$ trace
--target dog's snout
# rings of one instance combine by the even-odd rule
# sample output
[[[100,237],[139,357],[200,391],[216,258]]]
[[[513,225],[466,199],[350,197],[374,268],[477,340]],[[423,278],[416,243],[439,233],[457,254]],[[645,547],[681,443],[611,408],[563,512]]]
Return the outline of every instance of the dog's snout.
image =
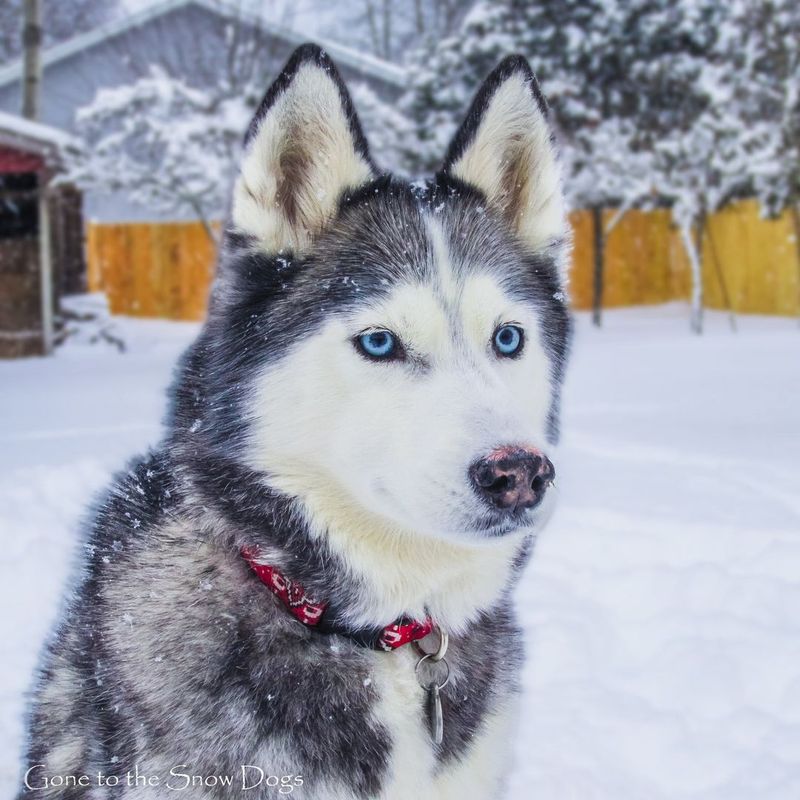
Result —
[[[550,460],[538,449],[526,447],[502,447],[494,450],[484,457],[474,462],[470,468],[470,476],[474,489],[483,500],[501,510],[514,511],[533,508],[541,502],[548,487],[552,484],[555,477],[555,469]]]

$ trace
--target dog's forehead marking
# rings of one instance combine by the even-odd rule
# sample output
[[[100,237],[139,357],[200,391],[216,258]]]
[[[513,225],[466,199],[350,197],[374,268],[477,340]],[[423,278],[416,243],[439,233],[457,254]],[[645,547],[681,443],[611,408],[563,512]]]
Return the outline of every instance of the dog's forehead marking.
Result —
[[[441,222],[429,213],[424,216],[424,222],[428,238],[431,244],[431,252],[434,262],[433,266],[439,289],[445,302],[451,309],[457,305],[460,292],[460,282],[455,274],[451,254]]]
[[[421,355],[445,358],[485,352],[495,327],[504,322],[516,322],[533,328],[538,324],[534,309],[508,293],[498,275],[470,252],[465,253],[453,252],[443,220],[434,212],[426,211],[421,220],[428,246],[425,253],[426,269],[415,271],[408,281],[402,281],[375,304],[360,308],[353,318],[353,324],[359,327],[385,327],[391,329],[409,346]]]

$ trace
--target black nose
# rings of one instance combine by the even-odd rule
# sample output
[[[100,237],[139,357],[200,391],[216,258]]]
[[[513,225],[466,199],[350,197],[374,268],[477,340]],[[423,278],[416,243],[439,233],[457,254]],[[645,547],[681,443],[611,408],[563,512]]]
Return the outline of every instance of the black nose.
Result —
[[[541,501],[548,487],[553,483],[555,476],[554,466],[542,452],[534,448],[513,447],[503,447],[495,450],[472,464],[469,471],[471,480],[476,492],[484,501],[497,508],[510,511],[535,508]]]

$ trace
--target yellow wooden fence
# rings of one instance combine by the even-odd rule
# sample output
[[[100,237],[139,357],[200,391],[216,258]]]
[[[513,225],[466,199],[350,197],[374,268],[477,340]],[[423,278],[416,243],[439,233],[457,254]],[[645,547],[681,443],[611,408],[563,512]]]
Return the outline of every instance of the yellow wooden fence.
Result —
[[[201,320],[205,315],[209,288],[213,277],[216,257],[214,245],[201,223],[163,223],[89,224],[87,232],[87,256],[88,286],[90,291],[105,291],[112,313],[148,317],[163,317],[179,320]]]
[[[140,223],[88,225],[88,266],[90,291],[106,291],[112,313],[189,320],[203,319],[214,268],[214,246],[201,223]],[[756,201],[743,201],[709,217],[703,236],[703,258],[705,305],[717,309],[727,309],[726,296],[734,312],[792,315],[800,315],[800,262],[793,218],[789,210],[775,220],[762,219]],[[661,303],[689,297],[691,283],[690,270],[683,246],[667,210],[644,211],[632,210],[622,216],[606,237],[604,248],[604,308]],[[594,264],[593,214],[589,211],[575,211],[570,215],[574,233],[574,249],[569,289],[574,308],[591,308]],[[602,216],[605,229],[613,219],[615,212],[607,209]]]
[[[733,311],[771,314],[800,315],[800,261],[798,257],[798,235],[797,221],[788,210],[776,219],[761,219],[756,201],[745,201],[729,207],[709,218],[703,242],[704,281],[707,307],[725,309],[723,286],[718,275],[723,274]]]

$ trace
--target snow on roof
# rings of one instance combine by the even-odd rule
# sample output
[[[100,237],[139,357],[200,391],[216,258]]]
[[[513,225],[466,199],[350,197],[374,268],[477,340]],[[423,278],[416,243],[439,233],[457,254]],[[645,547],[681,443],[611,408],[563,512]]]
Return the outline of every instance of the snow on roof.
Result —
[[[256,12],[232,6],[228,0],[160,0],[131,15],[105,23],[92,30],[46,49],[42,55],[42,64],[45,68],[91,48],[104,41],[142,26],[153,20],[182,7],[196,5],[220,16],[240,18],[259,26],[266,32],[285,41],[298,45],[307,41],[307,37],[296,31],[270,22]],[[316,39],[317,43],[327,51],[334,61],[398,87],[405,85],[405,70],[399,66],[332,41]],[[22,61],[16,61],[0,69],[0,87],[21,79]]]
[[[0,111],[0,143],[38,152],[56,149],[57,150],[67,146],[73,141],[71,136],[64,131],[53,127],[29,120],[19,116]]]

